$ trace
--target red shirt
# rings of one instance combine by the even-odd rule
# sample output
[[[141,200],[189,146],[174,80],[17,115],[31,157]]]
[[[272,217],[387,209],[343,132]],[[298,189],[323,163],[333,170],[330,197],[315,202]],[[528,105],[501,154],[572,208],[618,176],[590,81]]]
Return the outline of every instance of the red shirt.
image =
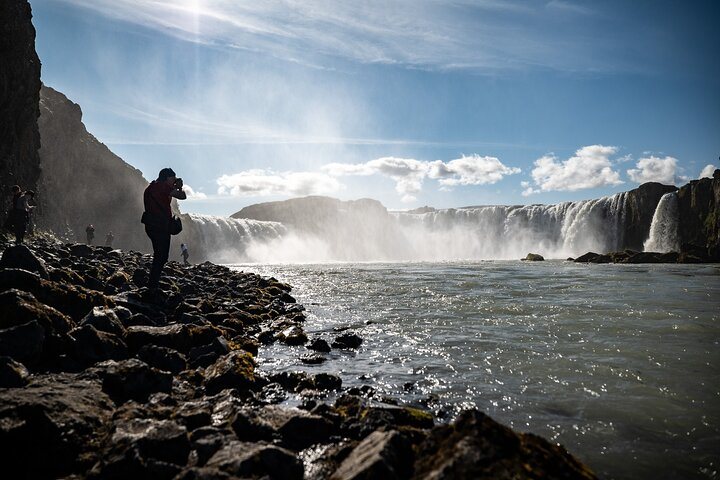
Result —
[[[172,217],[172,214],[170,206],[171,202],[170,192],[173,190],[173,186],[163,182],[152,181],[144,191],[144,203],[145,211],[152,214],[165,215],[163,216]]]

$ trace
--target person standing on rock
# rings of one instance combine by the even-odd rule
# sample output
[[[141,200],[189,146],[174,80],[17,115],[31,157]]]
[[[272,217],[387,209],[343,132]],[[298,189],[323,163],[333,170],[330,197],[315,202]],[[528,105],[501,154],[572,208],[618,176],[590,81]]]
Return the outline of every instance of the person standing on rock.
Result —
[[[93,225],[89,224],[86,228],[86,234],[87,244],[91,246],[94,239],[94,234],[95,230]]]
[[[8,213],[8,218],[5,225],[12,230],[15,235],[15,243],[19,244],[23,243],[28,223],[28,212],[29,208],[28,199],[17,184],[11,188],[13,194],[11,207]]]
[[[144,193],[144,205],[145,211],[141,222],[145,224],[145,230],[152,243],[153,249],[153,259],[147,287],[152,291],[158,289],[162,269],[169,257],[170,242],[171,234],[169,230],[169,223],[172,218],[171,203],[172,198],[183,200],[187,198],[186,194],[183,190],[183,182],[181,178],[177,178],[175,172],[170,168],[163,168],[159,173],[158,178],[149,184]]]
[[[114,238],[112,232],[109,232],[106,236],[105,246],[112,247],[112,245]]]
[[[181,243],[181,254],[183,258],[184,265],[191,265],[188,261],[189,253],[187,245],[185,243]]]

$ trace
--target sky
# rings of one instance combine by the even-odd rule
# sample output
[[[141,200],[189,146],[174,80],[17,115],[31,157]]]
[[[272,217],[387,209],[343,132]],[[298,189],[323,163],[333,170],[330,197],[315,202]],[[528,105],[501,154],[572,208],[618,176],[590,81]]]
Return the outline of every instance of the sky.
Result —
[[[200,0],[31,0],[42,81],[80,105],[87,130],[150,180],[168,165],[184,179],[190,197],[180,205],[183,212],[227,216],[250,204],[309,195],[325,195],[345,200],[374,197],[390,209],[550,203],[596,198],[632,189],[647,181],[681,185],[720,168],[720,2],[709,0],[506,1],[496,0],[268,1]]]

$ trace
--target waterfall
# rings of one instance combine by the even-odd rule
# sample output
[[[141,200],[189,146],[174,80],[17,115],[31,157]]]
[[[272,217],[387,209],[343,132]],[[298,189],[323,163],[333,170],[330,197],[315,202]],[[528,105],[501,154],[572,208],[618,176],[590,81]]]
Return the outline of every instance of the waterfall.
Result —
[[[664,253],[672,251],[679,251],[680,245],[678,227],[679,212],[677,195],[675,191],[662,196],[657,206],[652,219],[650,230],[649,237],[644,244],[644,251],[659,252]]]
[[[194,214],[183,215],[185,227],[183,231],[179,236],[179,242],[186,243],[190,249],[192,261],[200,261],[208,259],[218,263],[231,263],[254,260],[249,252],[257,243],[264,244],[280,237],[286,233],[288,229],[278,222],[272,222]]]

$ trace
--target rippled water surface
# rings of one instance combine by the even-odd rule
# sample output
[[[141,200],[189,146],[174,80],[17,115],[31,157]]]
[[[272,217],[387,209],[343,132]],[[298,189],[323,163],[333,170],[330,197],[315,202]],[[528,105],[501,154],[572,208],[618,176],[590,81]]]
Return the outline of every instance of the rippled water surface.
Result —
[[[236,268],[274,277],[293,286],[293,295],[306,307],[308,319],[305,328],[309,336],[331,339],[338,334],[332,329],[349,327],[366,340],[357,352],[332,351],[327,362],[317,366],[302,365],[297,358],[306,351],[302,346],[289,354],[287,347],[262,349],[258,357],[260,369],[340,373],[346,386],[368,384],[405,402],[428,406],[443,420],[451,420],[461,408],[476,407],[517,430],[534,432],[561,444],[592,467],[601,478],[717,478],[720,451],[720,267],[691,265],[586,265],[555,261],[530,263],[493,261],[473,263],[344,264],[300,265],[240,265]]]

